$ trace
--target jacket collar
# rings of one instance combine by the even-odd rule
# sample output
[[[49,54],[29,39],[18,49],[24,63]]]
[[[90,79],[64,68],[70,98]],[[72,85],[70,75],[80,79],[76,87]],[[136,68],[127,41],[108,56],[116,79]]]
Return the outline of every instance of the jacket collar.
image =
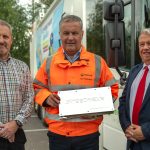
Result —
[[[130,84],[129,82],[130,88],[127,90],[130,90],[132,84],[135,78],[139,72],[144,66],[144,64],[142,63],[138,65],[133,68],[131,77]],[[150,94],[149,95],[150,87],[150,83],[147,90],[147,91],[145,95],[145,96],[141,109],[142,110],[144,106],[147,102],[149,100]],[[128,93],[129,93],[129,92],[128,91]]]
[[[66,59],[64,53],[63,54],[63,49],[64,48],[60,47],[55,55],[56,57],[57,55],[57,58],[54,63],[64,68],[65,68],[69,66],[78,66],[85,65],[89,64],[87,63],[89,60],[89,56],[87,52],[87,51],[83,45],[82,48],[79,59],[72,64]]]

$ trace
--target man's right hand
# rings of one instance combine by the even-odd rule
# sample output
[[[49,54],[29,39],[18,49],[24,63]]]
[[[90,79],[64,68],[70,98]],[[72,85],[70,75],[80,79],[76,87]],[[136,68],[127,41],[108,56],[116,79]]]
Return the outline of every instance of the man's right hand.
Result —
[[[58,107],[58,106],[60,102],[60,98],[57,94],[53,93],[46,99],[46,102],[49,106],[54,107]]]
[[[15,134],[18,129],[18,127],[15,120],[11,120],[13,121],[8,122],[5,124],[1,124],[0,127],[1,131],[0,129],[0,137],[2,137],[9,140],[9,142],[14,142],[15,138]]]
[[[9,138],[8,139],[10,143],[14,142],[15,140],[15,134],[13,135]]]
[[[126,138],[135,142],[138,142],[138,140],[133,137],[134,129],[132,126],[131,124],[125,131],[125,136],[128,137]]]

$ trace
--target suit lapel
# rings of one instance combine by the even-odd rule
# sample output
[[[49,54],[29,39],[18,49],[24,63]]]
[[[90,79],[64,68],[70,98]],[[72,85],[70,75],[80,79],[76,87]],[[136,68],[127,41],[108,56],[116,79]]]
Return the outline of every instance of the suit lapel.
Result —
[[[130,93],[132,84],[137,75],[141,69],[143,65],[144,64],[141,64],[139,65],[130,72],[128,84],[127,93],[127,101],[128,99],[127,107],[130,108],[130,100],[129,102],[130,98]],[[130,110],[129,108],[128,115],[130,115]]]
[[[131,89],[131,86],[134,80],[139,72],[143,66],[143,64],[139,64],[141,65],[137,66],[137,68],[135,68],[131,74],[129,81],[129,91]],[[131,92],[129,92],[129,93],[130,93]]]
[[[150,83],[149,85],[145,94],[145,95],[142,105],[141,110],[150,98],[150,93],[149,95],[150,87]]]

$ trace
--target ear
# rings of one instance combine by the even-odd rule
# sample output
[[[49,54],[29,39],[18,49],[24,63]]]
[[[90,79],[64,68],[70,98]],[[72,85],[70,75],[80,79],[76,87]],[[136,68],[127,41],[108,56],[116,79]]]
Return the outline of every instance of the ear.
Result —
[[[10,38],[11,41],[10,42],[12,47],[13,41],[13,36],[11,34],[11,40]]]
[[[13,37],[11,37],[11,45],[13,42]]]
[[[59,35],[61,39],[61,32],[59,30]]]
[[[83,38],[84,33],[83,29],[82,32],[82,36]]]

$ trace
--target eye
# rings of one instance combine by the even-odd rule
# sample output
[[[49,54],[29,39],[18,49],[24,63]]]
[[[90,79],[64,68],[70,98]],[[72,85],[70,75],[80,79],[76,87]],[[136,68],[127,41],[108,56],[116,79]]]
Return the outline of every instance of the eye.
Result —
[[[3,35],[4,40],[5,39],[9,39],[9,36],[5,35]]]
[[[67,36],[68,34],[69,36],[69,32],[64,32],[63,35]]]
[[[150,41],[149,42],[148,40],[147,45],[150,46]]]
[[[139,46],[142,47],[144,46],[144,43],[139,43]]]
[[[71,34],[75,35],[78,35],[78,32],[74,32]]]

